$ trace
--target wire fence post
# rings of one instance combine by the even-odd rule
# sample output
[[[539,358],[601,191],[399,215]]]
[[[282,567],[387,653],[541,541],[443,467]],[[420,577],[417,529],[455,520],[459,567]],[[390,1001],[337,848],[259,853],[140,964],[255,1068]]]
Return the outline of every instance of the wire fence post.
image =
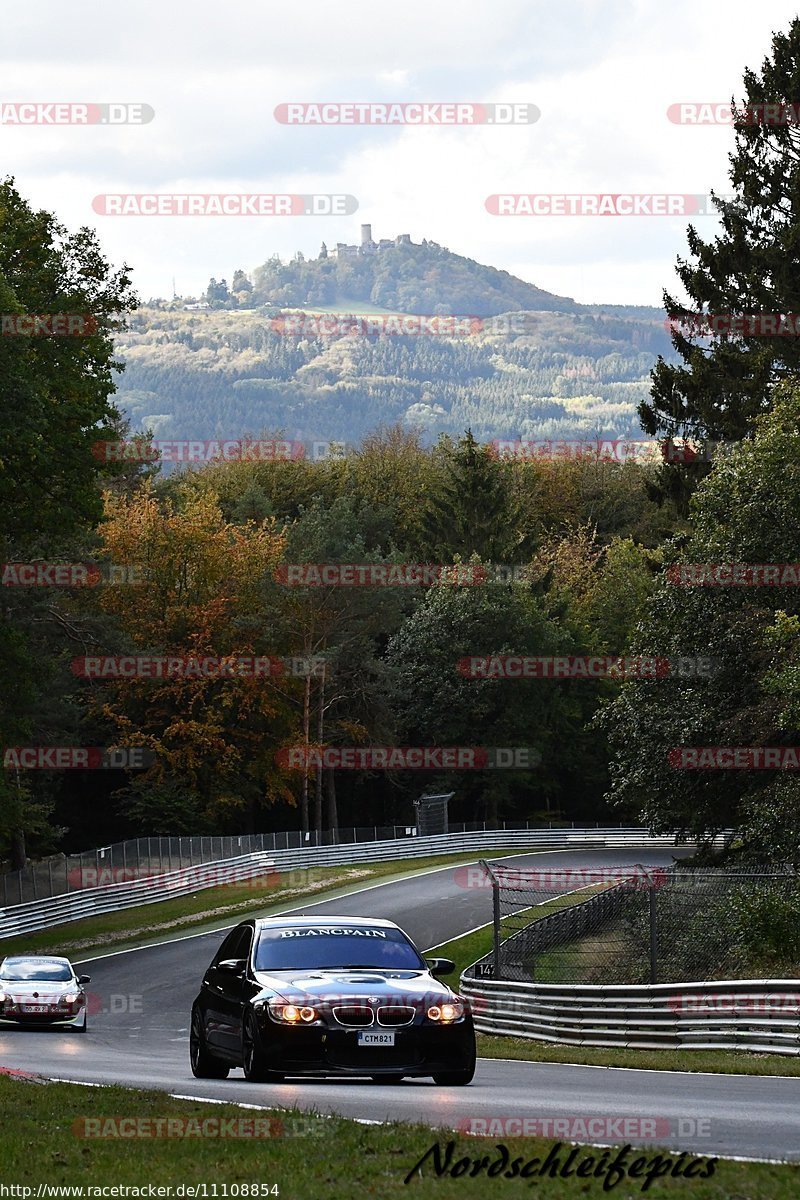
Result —
[[[658,947],[657,930],[657,913],[656,890],[652,880],[648,889],[649,897],[649,931],[650,953],[650,984],[658,983],[657,958]]]
[[[479,863],[490,879],[492,888],[493,932],[493,976],[496,980],[501,977],[500,959],[501,931],[501,919],[500,886],[499,881],[486,860],[480,859]]]

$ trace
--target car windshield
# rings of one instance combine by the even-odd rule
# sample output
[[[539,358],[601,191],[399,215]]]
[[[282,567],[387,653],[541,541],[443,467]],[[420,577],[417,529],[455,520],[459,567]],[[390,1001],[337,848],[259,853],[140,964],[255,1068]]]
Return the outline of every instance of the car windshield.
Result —
[[[262,971],[289,969],[351,967],[385,969],[426,969],[425,964],[414,947],[400,930],[387,927],[320,926],[290,927],[263,930],[260,935],[254,961],[255,969]]]
[[[64,963],[17,959],[5,961],[0,969],[0,980],[11,981],[37,981],[66,982],[72,979],[72,973],[69,966]]]

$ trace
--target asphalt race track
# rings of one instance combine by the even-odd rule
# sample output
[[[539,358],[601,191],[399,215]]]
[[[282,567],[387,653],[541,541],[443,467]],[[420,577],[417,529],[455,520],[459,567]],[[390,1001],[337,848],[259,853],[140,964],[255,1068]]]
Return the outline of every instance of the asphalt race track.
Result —
[[[466,1088],[442,1088],[425,1079],[380,1086],[368,1080],[297,1080],[275,1085],[247,1084],[238,1069],[225,1081],[194,1080],[188,1064],[188,1026],[191,1005],[203,972],[224,934],[220,930],[81,962],[82,971],[91,974],[95,1008],[86,1037],[67,1031],[0,1030],[0,1065],[68,1080],[159,1088],[183,1096],[279,1107],[296,1106],[372,1121],[398,1119],[454,1128],[471,1118],[655,1118],[660,1132],[654,1143],[707,1155],[800,1160],[800,1078],[700,1075],[480,1059],[474,1083]],[[454,867],[446,867],[409,879],[373,886],[332,901],[293,907],[293,911],[392,918],[424,949],[428,949],[491,920],[491,895],[488,889],[464,889],[454,877]],[[514,855],[503,861],[545,868],[670,864],[672,851],[592,850]],[[635,1135],[583,1138],[600,1144],[623,1141],[648,1145]]]

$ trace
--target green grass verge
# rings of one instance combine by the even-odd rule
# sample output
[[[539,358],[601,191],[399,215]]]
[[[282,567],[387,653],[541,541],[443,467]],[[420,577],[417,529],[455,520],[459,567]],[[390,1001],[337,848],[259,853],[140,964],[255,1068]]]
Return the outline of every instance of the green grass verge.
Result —
[[[0,1123],[0,1159],[3,1184],[34,1188],[38,1185],[97,1187],[119,1185],[137,1188],[168,1187],[206,1185],[206,1196],[231,1194],[232,1185],[263,1185],[259,1195],[267,1197],[266,1188],[276,1184],[281,1200],[337,1200],[349,1196],[365,1196],[385,1200],[413,1196],[442,1198],[526,1195],[539,1183],[549,1200],[607,1195],[601,1179],[563,1178],[501,1180],[436,1173],[431,1155],[406,1186],[404,1179],[436,1142],[444,1159],[449,1141],[455,1141],[450,1165],[467,1155],[473,1162],[487,1155],[487,1166],[498,1158],[497,1139],[473,1138],[411,1124],[365,1125],[339,1118],[312,1120],[300,1112],[274,1113],[285,1129],[306,1128],[308,1135],[242,1139],[207,1136],[146,1138],[127,1135],[123,1138],[80,1136],[86,1120],[141,1118],[154,1130],[158,1119],[262,1121],[264,1130],[269,1114],[227,1105],[213,1105],[171,1098],[165,1093],[111,1087],[86,1088],[65,1084],[38,1085],[28,1081],[0,1077],[0,1111],[13,1115]],[[690,1195],[693,1200],[794,1200],[800,1187],[798,1166],[719,1161],[711,1178],[669,1178],[655,1180],[644,1194],[653,1198]],[[544,1139],[506,1139],[510,1159],[545,1159],[556,1143]],[[622,1200],[642,1194],[642,1176],[611,1192]],[[598,1166],[603,1152],[587,1148],[578,1152],[574,1165],[590,1155]],[[652,1162],[658,1151],[650,1148],[628,1153],[628,1163],[641,1156]],[[562,1166],[570,1148],[558,1150]],[[254,1103],[263,1096],[254,1086]],[[684,1168],[694,1160],[688,1155],[681,1164]],[[672,1166],[681,1161],[674,1154],[670,1156]]]
[[[54,926],[42,931],[0,939],[0,955],[33,952],[71,955],[99,947],[121,949],[172,935],[226,927],[249,915],[267,915],[287,907],[301,906],[306,899],[316,902],[342,895],[374,882],[386,882],[410,873],[476,861],[475,855],[463,853],[376,863],[354,863],[349,866],[294,868],[243,883],[199,890],[195,893]],[[492,858],[534,852],[536,848],[513,847],[493,851]]]
[[[502,1035],[491,1035],[478,1033],[478,1052],[481,1057],[623,1068],[760,1075],[800,1076],[800,1057],[764,1054],[733,1050],[649,1050],[608,1047],[591,1047],[560,1044]],[[451,958],[456,963],[458,979],[466,968],[491,951],[494,941],[490,925],[435,948],[437,955]],[[537,907],[539,919],[558,908],[563,908],[582,899],[594,888],[583,890],[578,894],[556,898]],[[504,921],[501,928],[515,928]]]
[[[764,1054],[733,1050],[628,1049],[623,1047],[593,1047],[558,1044],[502,1035],[491,1035],[478,1033],[478,1055],[488,1058],[506,1059],[673,1071],[795,1076],[800,1076],[800,1057]]]

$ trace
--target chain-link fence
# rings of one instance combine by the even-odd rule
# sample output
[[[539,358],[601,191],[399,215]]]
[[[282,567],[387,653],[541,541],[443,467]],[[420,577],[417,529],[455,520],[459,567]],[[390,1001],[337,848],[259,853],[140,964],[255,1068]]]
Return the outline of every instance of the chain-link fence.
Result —
[[[330,831],[310,831],[307,840],[300,830],[252,835],[215,836],[153,837],[132,839],[76,854],[53,856],[45,860],[28,864],[23,870],[0,873],[0,906],[15,905],[86,888],[121,882],[129,882],[195,865],[231,858],[255,852],[411,838],[418,833],[415,824],[341,828],[333,836]],[[449,833],[474,832],[501,829],[574,828],[574,823],[537,823],[527,822],[492,823],[482,822],[450,823]]]
[[[520,982],[604,984],[637,984],[711,979],[796,978],[800,972],[800,875],[785,867],[697,869],[680,863],[670,868],[648,868],[638,865],[601,869],[547,871],[519,869],[483,863],[493,894],[493,951],[477,965],[475,975]]]

